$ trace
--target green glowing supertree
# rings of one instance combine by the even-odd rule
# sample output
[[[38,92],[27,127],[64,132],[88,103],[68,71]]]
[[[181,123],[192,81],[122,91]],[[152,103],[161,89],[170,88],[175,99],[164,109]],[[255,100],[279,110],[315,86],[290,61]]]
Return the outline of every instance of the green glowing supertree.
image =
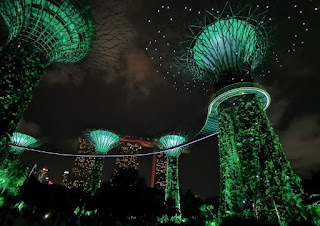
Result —
[[[0,51],[0,138],[0,153],[6,150],[10,139],[10,135],[15,131],[18,124],[32,97],[33,93],[45,71],[46,66],[54,62],[75,62],[84,58],[91,48],[92,42],[95,37],[95,26],[87,5],[78,0],[0,0],[0,12],[4,19],[9,31],[9,35],[7,43]]]
[[[303,190],[300,183],[300,179],[294,173],[284,153],[280,143],[269,121],[265,112],[270,102],[270,98],[267,92],[260,86],[253,82],[252,72],[263,60],[269,46],[269,30],[266,24],[265,13],[247,6],[235,12],[228,3],[223,10],[216,16],[208,12],[203,22],[190,27],[191,33],[191,39],[181,44],[183,51],[180,55],[176,50],[177,65],[183,74],[188,74],[197,79],[211,82],[217,91],[209,107],[210,111],[208,117],[218,119],[219,139],[221,201],[219,211],[221,219],[231,216],[236,216],[246,218],[254,218],[274,224],[286,225],[293,221],[299,221],[307,218],[306,209],[302,202]]]
[[[1,164],[0,169],[0,189],[2,194],[6,192],[9,195],[17,195],[19,192],[19,188],[24,182],[26,178],[27,174],[25,169],[18,159],[20,154],[24,151],[24,148],[31,147],[35,147],[37,144],[37,140],[31,136],[18,132],[14,132],[11,138],[11,146],[4,160]]]
[[[89,133],[89,140],[95,148],[95,150],[96,154],[100,155],[107,154],[108,151],[119,144],[120,139],[118,135],[109,131],[105,130],[94,130]],[[86,192],[92,194],[90,195],[94,195],[99,185],[99,181],[102,173],[103,167],[103,158],[101,157],[97,157],[94,161],[85,189]]]
[[[181,223],[182,219],[180,205],[179,181],[179,176],[178,167],[179,157],[181,153],[186,147],[181,148],[176,148],[172,150],[166,152],[167,160],[166,186],[165,193],[165,199],[167,207],[167,216],[165,216],[168,221],[174,223]],[[178,135],[167,135],[160,137],[159,142],[162,146],[163,149],[166,149],[177,146],[186,142],[186,138],[182,136]]]
[[[238,13],[233,11],[228,2],[222,12],[217,16],[207,11],[206,13],[205,22],[199,21],[197,25],[192,25],[189,27],[191,34],[188,41],[178,46],[182,47],[182,51],[176,55],[176,66],[181,69],[183,74],[192,76],[194,79],[213,83],[215,89],[218,90],[232,84],[240,82],[252,82],[252,76],[251,71],[257,67],[261,63],[265,56],[269,43],[269,28],[264,26],[266,18],[266,12],[261,12],[248,6],[240,9]]]

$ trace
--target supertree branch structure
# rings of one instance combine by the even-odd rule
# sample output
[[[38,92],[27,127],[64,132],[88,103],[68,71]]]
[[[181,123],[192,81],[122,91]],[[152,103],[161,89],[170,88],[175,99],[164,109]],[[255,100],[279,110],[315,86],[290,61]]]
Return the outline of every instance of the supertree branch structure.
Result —
[[[212,129],[219,128],[219,145],[221,185],[221,201],[219,211],[220,220],[230,216],[237,216],[245,218],[254,218],[274,224],[286,225],[293,221],[303,220],[307,218],[306,208],[302,203],[303,190],[300,184],[300,180],[293,172],[280,144],[264,111],[270,105],[270,96],[260,85],[253,83],[252,71],[260,64],[265,57],[269,44],[268,40],[269,34],[265,19],[259,19],[260,15],[265,17],[265,12],[260,13],[247,6],[235,14],[228,3],[217,18],[208,12],[205,20],[197,25],[190,26],[191,34],[188,41],[182,43],[182,52],[176,52],[177,65],[185,74],[189,74],[200,80],[211,82],[217,91],[211,102],[209,115],[216,124]]]
[[[37,146],[37,140],[31,136],[18,132],[14,132],[11,138],[11,142],[10,142],[12,146],[9,148],[9,152],[7,153],[5,158],[1,164],[0,169],[0,188],[1,194],[16,195],[19,193],[19,188],[24,182],[27,176],[25,168],[20,162],[18,158],[20,154],[24,151],[24,148]]]
[[[93,42],[92,49],[86,59],[91,67],[93,65],[102,70],[118,70],[121,66],[121,60],[126,53],[128,53],[128,45],[132,40],[134,36],[134,30],[131,23],[128,19],[127,10],[128,1],[124,0],[120,2],[116,0],[112,0],[108,1],[102,1],[96,4],[93,3],[91,8],[93,17],[96,22],[96,38]]]
[[[24,147],[35,147],[35,146],[38,142],[36,139],[29,135],[17,132],[16,133],[15,131],[11,137],[11,142],[10,153],[18,154],[18,155],[22,153],[24,150],[23,146]]]
[[[263,60],[269,45],[268,39],[270,30],[264,26],[266,14],[265,11],[260,12],[252,8],[248,5],[240,9],[238,13],[234,13],[229,3],[227,3],[219,16],[215,16],[211,12],[206,11],[204,22],[198,20],[198,24],[189,26],[189,32],[192,34],[188,36],[186,41],[180,43],[178,52],[175,57],[176,65],[184,75],[188,75],[197,80],[206,81],[213,83],[215,89],[218,90],[228,85],[238,82],[252,82],[252,76],[251,71],[257,67]]]
[[[260,47],[263,44],[257,35],[259,31],[247,21],[233,18],[228,19],[222,19],[208,26],[197,38],[192,49],[190,51],[193,55],[193,66],[198,67],[198,71],[203,70],[209,75],[213,75],[214,82],[218,87],[222,87],[226,84],[230,83],[230,80],[247,82],[251,81],[251,75],[250,71],[255,67],[261,58]]]
[[[105,130],[94,130],[89,133],[89,140],[95,148],[96,155],[97,154],[107,154],[108,151],[119,144],[120,140],[119,136],[116,134],[112,132]],[[90,195],[94,195],[99,185],[99,181],[102,173],[103,167],[103,158],[99,157],[97,157],[94,161],[85,189],[86,192],[92,194]]]
[[[85,57],[91,48],[92,40],[95,36],[95,24],[89,11],[89,7],[80,1],[70,0],[65,1],[53,0],[49,1],[39,0],[16,0],[12,1],[6,0],[2,0],[0,6],[1,13],[6,23],[9,30],[9,36],[8,43],[12,43],[16,48],[18,44],[20,47],[27,48],[28,52],[34,52],[41,57],[45,59],[47,63],[56,62],[76,62]]]
[[[59,0],[0,0],[0,12],[4,19],[9,31],[9,36],[7,44],[0,51],[0,121],[0,152],[2,153],[6,150],[10,139],[10,135],[15,131],[18,124],[32,97],[33,93],[45,71],[46,66],[53,62],[75,62],[81,60],[88,53],[91,48],[92,42],[95,37],[95,26],[88,7],[80,1],[70,0],[61,1]]]
[[[166,151],[167,161],[167,168],[166,181],[167,183],[165,191],[165,200],[167,208],[167,221],[174,223],[181,223],[182,220],[180,204],[179,181],[179,174],[178,167],[179,157],[184,148],[176,148],[167,152]],[[186,138],[182,136],[178,135],[166,135],[159,138],[159,142],[163,149],[167,149],[182,144],[186,142]],[[163,218],[164,222],[166,220]]]
[[[311,39],[306,39],[312,32],[313,23],[318,20],[312,18],[320,11],[317,2],[311,1],[300,3],[288,0],[276,1],[268,0],[264,1],[248,0],[239,1],[235,0],[221,1],[210,0],[194,1],[182,1],[178,0],[174,2],[156,1],[146,15],[145,26],[147,26],[148,41],[145,46],[145,52],[150,58],[156,68],[157,74],[164,79],[171,82],[175,90],[189,93],[198,92],[206,96],[224,87],[219,84],[211,85],[215,80],[227,80],[232,79],[240,81],[250,81],[250,76],[239,77],[231,71],[240,70],[242,74],[255,68],[254,75],[259,81],[277,72],[282,74],[287,67],[283,59],[295,54]],[[213,43],[206,42],[212,36],[218,36],[217,41],[221,43],[209,52],[198,47],[204,45],[210,49]],[[229,23],[233,24],[231,32],[221,35],[221,31]],[[217,76],[217,72],[225,71],[225,67],[229,67],[230,74],[223,76]],[[219,21],[215,25],[200,37],[204,27],[212,25]],[[272,46],[272,51],[268,51],[266,54],[256,55],[260,50],[263,54],[268,47]],[[214,63],[213,67],[204,70],[203,66]],[[228,53],[223,57],[217,57],[217,53],[224,53]],[[242,68],[234,68],[239,63],[244,64]],[[252,25],[242,29],[247,21]],[[240,41],[235,43],[234,32]],[[244,56],[242,49],[250,49]],[[232,17],[233,21],[227,21],[228,17]],[[262,61],[264,57],[268,57],[268,61]],[[256,48],[255,43],[259,51],[250,51]],[[254,31],[258,38],[252,36]],[[195,50],[196,59],[192,56]],[[260,61],[263,65],[257,67]],[[217,31],[213,33],[213,27]],[[240,34],[248,34],[248,37]],[[223,43],[219,37],[224,39]]]

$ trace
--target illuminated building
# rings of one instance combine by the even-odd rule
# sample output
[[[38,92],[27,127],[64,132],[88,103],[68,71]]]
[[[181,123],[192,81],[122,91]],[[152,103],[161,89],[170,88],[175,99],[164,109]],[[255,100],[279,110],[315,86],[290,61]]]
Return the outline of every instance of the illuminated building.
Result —
[[[113,177],[110,178],[110,182],[112,183],[112,178],[117,174],[120,169],[135,169],[137,170],[139,166],[139,157],[135,156],[129,157],[131,156],[127,157],[119,157],[116,159],[115,168],[113,173]],[[120,145],[119,150],[120,154],[124,155],[127,154],[138,154],[139,152],[142,148],[141,144],[138,142],[122,142],[121,147]]]
[[[32,174],[34,178],[42,184],[52,185],[53,183],[50,179],[48,174],[49,170],[48,168],[39,168],[38,170],[38,164],[35,164],[31,171],[30,172],[28,176],[29,178]]]
[[[48,168],[42,168],[41,170],[40,168],[37,174],[37,179],[40,183],[45,184],[47,184],[49,180],[48,173],[49,169],[48,171]]]
[[[65,186],[71,189],[72,188],[85,187],[87,183],[87,180],[94,162],[94,158],[90,157],[76,157],[75,162],[67,182]],[[94,154],[94,148],[88,140],[84,138],[78,138],[79,145],[78,148],[78,154]]]
[[[155,148],[156,144],[148,138],[146,140],[138,139],[121,138],[120,141],[125,145],[121,146],[120,153],[123,154],[136,154],[143,148]],[[118,158],[116,162],[115,174],[120,167],[118,166],[116,165],[122,165],[123,167],[121,168],[133,168],[138,169],[139,165],[139,157],[129,157],[128,159],[126,158]],[[151,188],[154,188],[155,183],[155,179],[156,165],[157,155],[153,155],[152,173],[151,176]],[[158,176],[157,179],[159,179],[159,183],[157,184],[161,185],[156,187],[160,188],[160,187],[164,190],[166,183],[165,179],[166,173],[165,169],[164,171],[163,169],[164,175],[159,172],[158,173],[159,176],[160,174],[161,180]],[[161,159],[166,163],[166,158]],[[162,165],[162,167],[166,168],[166,165]],[[159,167],[161,167],[160,161],[159,163]],[[163,156],[162,154],[158,157]],[[112,178],[110,180],[112,183]]]
[[[139,165],[139,157],[135,156],[131,156],[133,157],[118,157],[116,160],[114,174],[116,174],[117,173],[119,169],[130,169],[135,168],[133,169],[138,169]],[[120,154],[124,154],[122,155],[129,154],[138,154],[142,147],[139,143],[132,143],[126,142],[128,143],[124,143],[119,147],[120,151]]]
[[[64,171],[63,175],[62,176],[62,180],[61,185],[63,186],[67,186],[68,179],[69,173],[69,171]]]
[[[157,154],[155,158],[155,179],[154,187],[157,188],[164,190],[165,190],[166,186],[166,181],[167,163],[167,159],[165,154],[163,153],[159,153],[161,154]]]

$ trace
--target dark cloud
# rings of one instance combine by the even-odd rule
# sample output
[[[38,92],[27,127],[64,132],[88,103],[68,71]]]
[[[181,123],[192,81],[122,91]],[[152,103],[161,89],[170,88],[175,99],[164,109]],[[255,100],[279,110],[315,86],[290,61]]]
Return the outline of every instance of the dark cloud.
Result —
[[[319,150],[320,142],[320,125],[319,123],[320,117],[318,113],[317,115],[301,117],[301,118],[294,120],[286,131],[279,133],[280,139],[281,142],[287,155],[288,159],[292,159],[292,166],[300,175],[305,177],[310,176],[310,172],[313,171],[319,170],[320,166],[320,154]]]
[[[51,65],[47,70],[47,72],[45,76],[44,83],[45,86],[55,85],[59,85],[72,84],[75,86],[81,86],[83,82],[85,74],[86,74],[84,70],[79,67],[78,64],[71,64],[58,63]]]
[[[17,131],[22,132],[20,133],[25,133],[32,136],[39,136],[41,132],[40,127],[39,125],[31,121],[26,121],[23,119],[22,119],[18,127]]]
[[[125,86],[127,93],[128,101],[133,101],[137,98],[149,98],[153,90],[154,89],[158,89],[164,86],[166,82],[161,77],[156,75],[156,71],[152,65],[148,56],[146,56],[144,52],[140,50],[138,50],[133,53],[128,54],[127,57],[126,66],[124,70],[120,72],[120,76],[123,76],[125,80]]]

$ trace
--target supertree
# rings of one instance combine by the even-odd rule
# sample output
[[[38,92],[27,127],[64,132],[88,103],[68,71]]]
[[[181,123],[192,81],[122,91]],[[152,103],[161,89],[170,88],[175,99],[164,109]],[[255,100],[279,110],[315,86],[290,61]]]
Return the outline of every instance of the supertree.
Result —
[[[167,160],[166,186],[165,193],[165,200],[167,208],[167,214],[160,219],[163,221],[168,221],[174,223],[178,223],[178,224],[182,222],[182,218],[180,206],[179,180],[179,174],[178,167],[179,157],[181,153],[185,148],[185,147],[181,148],[177,148],[170,150],[166,152]],[[182,144],[186,142],[186,138],[182,136],[178,135],[166,135],[159,138],[159,143],[162,149],[166,149],[174,147]]]
[[[201,27],[197,27],[207,11],[219,18],[223,13],[223,9],[226,1],[214,0],[190,1],[185,1],[179,0],[172,2],[165,0],[156,0],[151,3],[148,1],[143,2],[150,8],[145,14],[146,18],[142,28],[148,27],[142,34],[148,41],[145,46],[145,51],[149,56],[151,61],[156,66],[156,70],[163,79],[170,81],[175,89],[179,91],[195,92],[205,96],[211,95],[214,90],[214,86],[206,81],[213,79],[211,78],[202,76],[202,73],[198,71],[186,73],[186,67],[177,67],[178,62],[174,59],[180,51],[180,46],[189,45],[201,29]],[[279,1],[265,0],[261,1],[255,0],[244,0],[240,2],[235,0],[227,0],[233,6],[233,12],[224,12],[225,18],[229,14],[240,12],[245,4],[251,5],[252,12],[256,12],[260,10],[257,15],[259,19],[263,19],[266,30],[271,33],[270,41],[271,47],[267,53],[268,61],[262,61],[262,65],[253,70],[256,81],[270,84],[278,79],[270,78],[276,73],[280,73],[285,74],[288,69],[288,59],[298,58],[310,41],[310,35],[314,34],[313,28],[317,27],[318,16],[320,11],[319,3],[314,1],[303,2],[287,0]],[[265,9],[268,10],[268,14],[262,13]],[[193,70],[196,68],[189,67],[188,70]],[[259,12],[264,14],[259,16]],[[193,27],[190,32],[191,24]]]
[[[307,218],[306,207],[301,203],[304,193],[300,183],[300,178],[295,175],[285,155],[278,139],[265,112],[270,103],[270,97],[263,87],[253,82],[253,76],[252,72],[266,57],[270,44],[269,40],[271,30],[268,26],[268,22],[272,20],[267,11],[270,6],[250,5],[239,7],[232,7],[228,2],[222,9],[218,10],[213,8],[208,11],[200,11],[185,6],[183,10],[196,12],[198,19],[205,13],[204,20],[198,20],[192,25],[187,25],[188,33],[177,45],[168,42],[169,33],[173,39],[182,38],[177,33],[182,32],[179,28],[174,32],[165,32],[165,28],[156,32],[162,36],[149,43],[152,47],[147,47],[147,51],[158,52],[151,57],[168,61],[171,65],[165,69],[169,75],[172,67],[178,68],[176,75],[186,75],[205,83],[209,83],[217,91],[211,100],[207,122],[211,122],[210,128],[212,133],[219,129],[219,140],[221,201],[219,209],[220,217],[238,216],[246,218],[255,218],[275,224],[286,225],[292,221],[303,220]],[[170,54],[159,52],[159,48],[166,46]],[[166,11],[171,7],[163,5],[157,12]],[[171,16],[168,20],[177,23],[178,18]],[[172,58],[168,60],[168,56],[174,58],[176,64],[172,65]],[[180,21],[187,18],[181,16]],[[202,128],[207,131],[209,126]],[[162,45],[158,43],[163,39]],[[154,42],[158,46],[154,48]],[[182,23],[178,26],[184,27]],[[164,66],[161,62],[159,66]]]
[[[58,63],[51,66],[50,68],[54,73],[58,72],[62,74],[66,74],[72,77],[76,76],[78,77],[84,72],[93,70],[106,72],[109,75],[119,70],[123,65],[123,61],[129,49],[128,46],[132,41],[135,36],[133,27],[130,20],[128,18],[128,12],[127,10],[128,0],[119,1],[117,0],[110,0],[106,1],[100,0],[95,1],[90,1],[90,5],[91,13],[95,22],[95,27],[96,37],[93,41],[91,50],[81,63],[75,64],[64,64]]]
[[[1,138],[0,143],[0,151],[3,152],[8,144],[11,135],[15,130],[32,97],[34,91],[38,84],[48,65],[54,62],[76,62],[84,58],[91,48],[92,42],[95,37],[95,25],[87,5],[77,0],[52,0],[48,1],[36,0],[0,0],[0,12],[4,19],[9,31],[9,35],[7,43],[1,50],[0,55],[0,96],[1,100],[0,105],[0,134]]]
[[[89,140],[95,148],[96,155],[97,154],[107,154],[108,151],[119,144],[120,139],[118,135],[112,132],[105,130],[94,130],[89,133]],[[104,162],[102,157],[96,157],[92,166],[92,168],[90,174],[88,178],[87,184],[85,188],[85,191],[93,196],[95,193],[99,185],[99,181],[102,173],[103,167],[103,162]]]
[[[18,132],[14,132],[11,138],[11,145],[0,167],[0,189],[2,194],[6,193],[7,194],[13,196],[19,194],[19,188],[24,182],[26,178],[27,174],[25,169],[18,159],[21,153],[26,149],[23,148],[34,147],[38,144],[36,139],[28,135]]]
[[[180,62],[187,60],[186,70],[190,70],[197,76],[202,76],[212,82],[217,92],[211,106],[219,121],[219,138],[221,202],[219,212],[222,217],[237,215],[248,218],[258,218],[270,222],[285,225],[294,219],[299,220],[306,218],[306,210],[302,203],[303,191],[299,179],[293,172],[289,163],[286,158],[279,141],[270,123],[264,110],[268,107],[270,100],[269,96],[263,88],[253,82],[251,72],[264,58],[268,45],[268,34],[261,20],[256,18],[249,7],[248,11],[242,10],[248,15],[234,13],[226,16],[222,13],[220,17],[210,16],[206,23],[199,25],[201,31],[195,36],[192,44],[187,50],[187,55],[183,55]]]

